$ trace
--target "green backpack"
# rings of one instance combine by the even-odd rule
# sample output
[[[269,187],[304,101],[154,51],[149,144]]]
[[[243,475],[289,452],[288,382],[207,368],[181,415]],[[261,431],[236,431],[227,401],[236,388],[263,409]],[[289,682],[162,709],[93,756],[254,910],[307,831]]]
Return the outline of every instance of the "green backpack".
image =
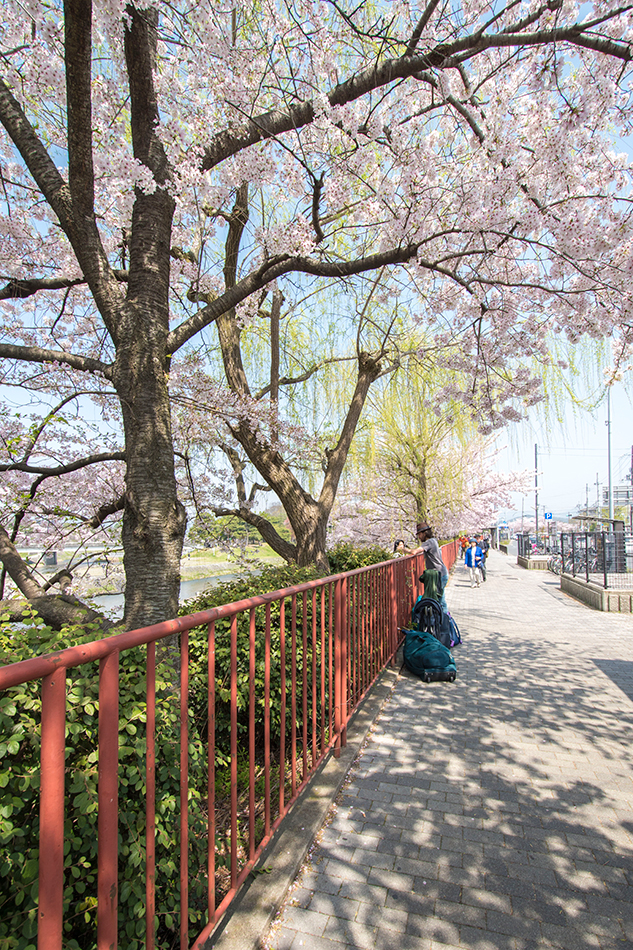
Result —
[[[438,641],[434,635],[427,631],[407,630],[405,635],[404,652],[404,663],[411,672],[421,677],[426,683],[437,680],[453,682],[456,677],[456,665],[453,657],[449,650]]]

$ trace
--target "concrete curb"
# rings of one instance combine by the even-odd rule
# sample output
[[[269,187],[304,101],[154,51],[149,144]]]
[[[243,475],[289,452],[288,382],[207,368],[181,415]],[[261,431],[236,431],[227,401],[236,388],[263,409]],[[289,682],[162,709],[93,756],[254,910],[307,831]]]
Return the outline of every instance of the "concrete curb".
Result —
[[[347,744],[337,760],[331,752],[317,771],[289,813],[257,863],[255,871],[264,867],[273,869],[271,873],[251,877],[247,880],[225,916],[204,945],[204,950],[256,950],[300,869],[317,833],[319,832],[349,770],[364,742],[368,732],[391,694],[399,676],[399,665],[384,670],[348,723]]]

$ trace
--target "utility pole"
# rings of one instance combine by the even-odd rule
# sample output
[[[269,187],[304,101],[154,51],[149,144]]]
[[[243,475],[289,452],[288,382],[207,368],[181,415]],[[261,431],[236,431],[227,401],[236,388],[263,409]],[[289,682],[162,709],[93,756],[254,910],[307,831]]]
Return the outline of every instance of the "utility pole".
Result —
[[[587,482],[586,484],[586,517],[588,518],[589,505],[588,501],[589,491],[589,486]]]
[[[611,480],[611,388],[610,385],[607,389],[607,450],[609,457],[609,521],[613,522],[613,486]],[[613,531],[613,526],[611,526],[608,531]]]
[[[538,447],[536,442],[534,447],[535,453],[535,530],[538,547],[538,532],[539,528],[538,521]]]
[[[601,516],[600,488],[599,473],[596,473],[596,481],[595,483],[597,491],[597,496],[596,494],[597,502],[597,517],[600,518]]]

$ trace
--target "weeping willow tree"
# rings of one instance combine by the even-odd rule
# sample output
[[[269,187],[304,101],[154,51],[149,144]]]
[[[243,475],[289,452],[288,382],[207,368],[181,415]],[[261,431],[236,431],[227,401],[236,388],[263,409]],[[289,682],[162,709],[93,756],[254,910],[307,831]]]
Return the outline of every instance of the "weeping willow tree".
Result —
[[[371,391],[362,428],[357,437],[348,466],[348,476],[332,516],[331,537],[337,539],[381,541],[410,536],[416,521],[426,520],[447,536],[456,531],[490,526],[497,510],[511,503],[511,492],[529,490],[534,471],[502,473],[495,472],[496,438],[490,427],[468,401],[468,390],[473,384],[472,375],[455,373],[443,365],[443,354],[425,346],[424,338],[410,341],[403,349],[411,355],[402,358],[399,372],[386,379]],[[537,417],[551,428],[563,420],[570,409],[575,413],[592,410],[604,397],[605,387],[616,368],[610,366],[608,341],[596,340],[571,341],[553,337],[547,341],[547,354],[534,351],[530,372],[542,381],[538,399],[507,409],[497,425],[511,441],[517,437],[516,422],[524,420],[526,407],[533,406]],[[494,380],[490,380],[487,400],[495,404]]]
[[[401,359],[400,369],[369,395],[365,423],[356,443],[350,463],[348,480],[334,515],[333,533],[335,537],[365,537],[384,540],[386,535],[407,537],[416,521],[427,520],[434,524],[446,523],[449,515],[464,508],[469,488],[469,474],[475,456],[482,451],[483,442],[471,413],[459,399],[438,398],[444,379],[440,368],[430,353],[420,358],[423,347],[418,340],[407,347],[409,354]]]

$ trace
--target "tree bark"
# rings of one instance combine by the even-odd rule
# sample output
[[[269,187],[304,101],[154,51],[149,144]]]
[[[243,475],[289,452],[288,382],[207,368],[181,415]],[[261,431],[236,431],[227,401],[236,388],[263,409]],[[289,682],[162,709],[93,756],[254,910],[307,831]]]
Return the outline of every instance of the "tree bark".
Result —
[[[130,630],[177,616],[180,584],[180,560],[186,524],[186,513],[177,496],[167,378],[163,365],[164,349],[160,339],[148,346],[149,331],[144,338],[136,337],[119,346],[115,374],[115,383],[122,407],[126,447],[125,499],[122,532],[126,581],[124,624]]]
[[[132,142],[135,157],[151,169],[158,187],[152,195],[136,190],[129,246],[130,258],[126,305],[120,310],[116,333],[117,355],[112,377],[122,408],[126,450],[125,502],[122,531],[126,580],[124,624],[129,629],[156,623],[177,615],[180,583],[180,561],[186,525],[186,511],[177,496],[167,372],[167,337],[169,330],[169,288],[171,231],[175,204],[166,187],[170,171],[157,131],[160,120],[153,79],[156,55],[158,11],[132,8],[132,17],[125,33],[125,52],[130,88]]]

